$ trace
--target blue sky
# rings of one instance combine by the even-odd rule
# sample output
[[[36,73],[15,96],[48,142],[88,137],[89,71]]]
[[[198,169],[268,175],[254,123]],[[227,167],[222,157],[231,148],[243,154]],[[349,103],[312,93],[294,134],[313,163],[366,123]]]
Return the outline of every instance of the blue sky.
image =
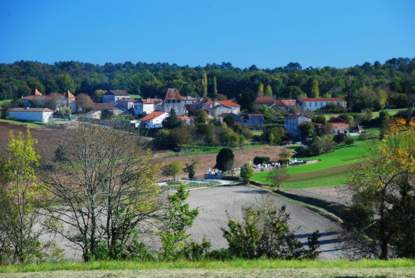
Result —
[[[33,60],[51,63],[57,61],[72,60],[102,64],[106,62],[167,62],[182,65],[203,65],[210,63],[230,62],[234,65],[244,67],[254,64],[260,67],[273,67],[285,65],[289,62],[298,62],[305,66],[321,67],[326,65],[340,67],[349,66],[365,62],[384,61],[392,57],[415,57],[415,1],[407,0],[294,0],[288,1],[268,0],[245,1],[239,0],[122,0],[116,1],[90,0],[0,0],[0,62],[11,62],[19,60]]]

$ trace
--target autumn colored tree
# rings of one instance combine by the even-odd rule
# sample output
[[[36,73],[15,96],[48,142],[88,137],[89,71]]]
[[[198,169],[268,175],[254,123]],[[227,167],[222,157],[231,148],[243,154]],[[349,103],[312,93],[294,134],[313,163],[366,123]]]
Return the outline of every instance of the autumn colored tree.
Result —
[[[0,177],[2,184],[0,188],[0,261],[18,263],[22,263],[41,259],[42,255],[42,245],[39,240],[40,232],[40,228],[35,231],[34,226],[40,222],[39,212],[42,206],[42,198],[45,194],[37,179],[36,172],[40,164],[40,157],[35,148],[36,141],[31,135],[28,129],[24,137],[22,131],[16,136],[11,131],[5,155],[0,162]]]
[[[394,248],[398,256],[415,257],[415,236],[413,235],[415,211],[415,120],[398,119],[392,122],[382,141],[374,148],[369,157],[353,174],[351,181],[351,187],[354,193],[352,210],[355,214],[355,220],[350,229],[353,233],[359,235],[359,239],[367,239],[362,241],[369,246],[375,255],[383,259],[390,258],[390,248]]]

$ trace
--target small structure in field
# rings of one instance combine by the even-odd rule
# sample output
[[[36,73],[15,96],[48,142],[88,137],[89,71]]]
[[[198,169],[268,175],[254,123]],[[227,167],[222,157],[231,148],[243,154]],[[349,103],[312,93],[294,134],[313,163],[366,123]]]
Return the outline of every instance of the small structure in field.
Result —
[[[24,121],[31,121],[35,122],[48,123],[50,119],[53,115],[53,111],[47,108],[12,108],[8,110],[8,118],[11,119],[19,120]]]

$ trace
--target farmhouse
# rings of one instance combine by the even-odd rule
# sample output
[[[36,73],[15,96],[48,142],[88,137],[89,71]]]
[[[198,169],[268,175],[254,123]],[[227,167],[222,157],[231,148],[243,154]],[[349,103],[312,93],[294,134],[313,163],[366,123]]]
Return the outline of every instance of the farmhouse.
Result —
[[[43,95],[39,90],[35,89],[35,91],[33,95],[22,97],[24,107],[33,107],[38,108],[47,107],[56,111],[58,111],[63,108],[68,107],[72,112],[76,112],[77,108],[75,96],[68,90],[67,92],[61,94],[59,93],[52,93],[48,95]]]
[[[181,95],[178,89],[172,88],[168,88],[166,92],[162,107],[162,111],[169,113],[171,110],[175,110],[176,114],[179,115],[183,115],[187,114],[187,110],[186,105],[188,101],[187,100],[187,99],[182,96]]]
[[[140,119],[140,123],[141,127],[150,129],[157,128],[162,128],[162,124],[165,118],[166,119],[169,115],[170,114],[162,111],[155,111],[147,115]]]
[[[235,102],[231,100],[223,100],[221,101],[217,101],[213,102],[213,107],[209,109],[208,114],[214,117],[217,117],[223,114],[234,114],[236,115],[240,113],[240,105]]]
[[[28,121],[47,123],[53,115],[53,111],[47,108],[12,108],[8,110],[8,118],[17,120]]]
[[[102,97],[102,102],[105,103],[111,103],[115,104],[120,100],[129,98],[128,93],[126,90],[108,90]]]
[[[346,101],[340,98],[300,98],[298,101],[300,108],[304,111],[314,111],[327,107],[328,105],[332,105],[340,107],[345,108],[347,104]]]
[[[313,121],[309,118],[302,115],[293,115],[291,116],[287,116],[284,120],[284,127],[286,130],[288,135],[292,137],[300,137],[301,133],[300,129],[299,128],[300,125],[306,122],[310,122]]]

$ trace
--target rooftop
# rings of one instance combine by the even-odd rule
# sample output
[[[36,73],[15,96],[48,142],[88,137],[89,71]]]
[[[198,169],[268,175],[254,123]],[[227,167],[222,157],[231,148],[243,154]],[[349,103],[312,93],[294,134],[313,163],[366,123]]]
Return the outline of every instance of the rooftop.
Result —
[[[154,119],[164,114],[168,114],[165,112],[159,111],[155,111],[147,115],[140,119],[143,122],[149,121]]]
[[[48,108],[11,108],[7,111],[12,112],[52,112],[54,111]]]
[[[180,93],[178,89],[174,88],[168,88],[165,95],[165,100],[182,100],[183,98]]]

